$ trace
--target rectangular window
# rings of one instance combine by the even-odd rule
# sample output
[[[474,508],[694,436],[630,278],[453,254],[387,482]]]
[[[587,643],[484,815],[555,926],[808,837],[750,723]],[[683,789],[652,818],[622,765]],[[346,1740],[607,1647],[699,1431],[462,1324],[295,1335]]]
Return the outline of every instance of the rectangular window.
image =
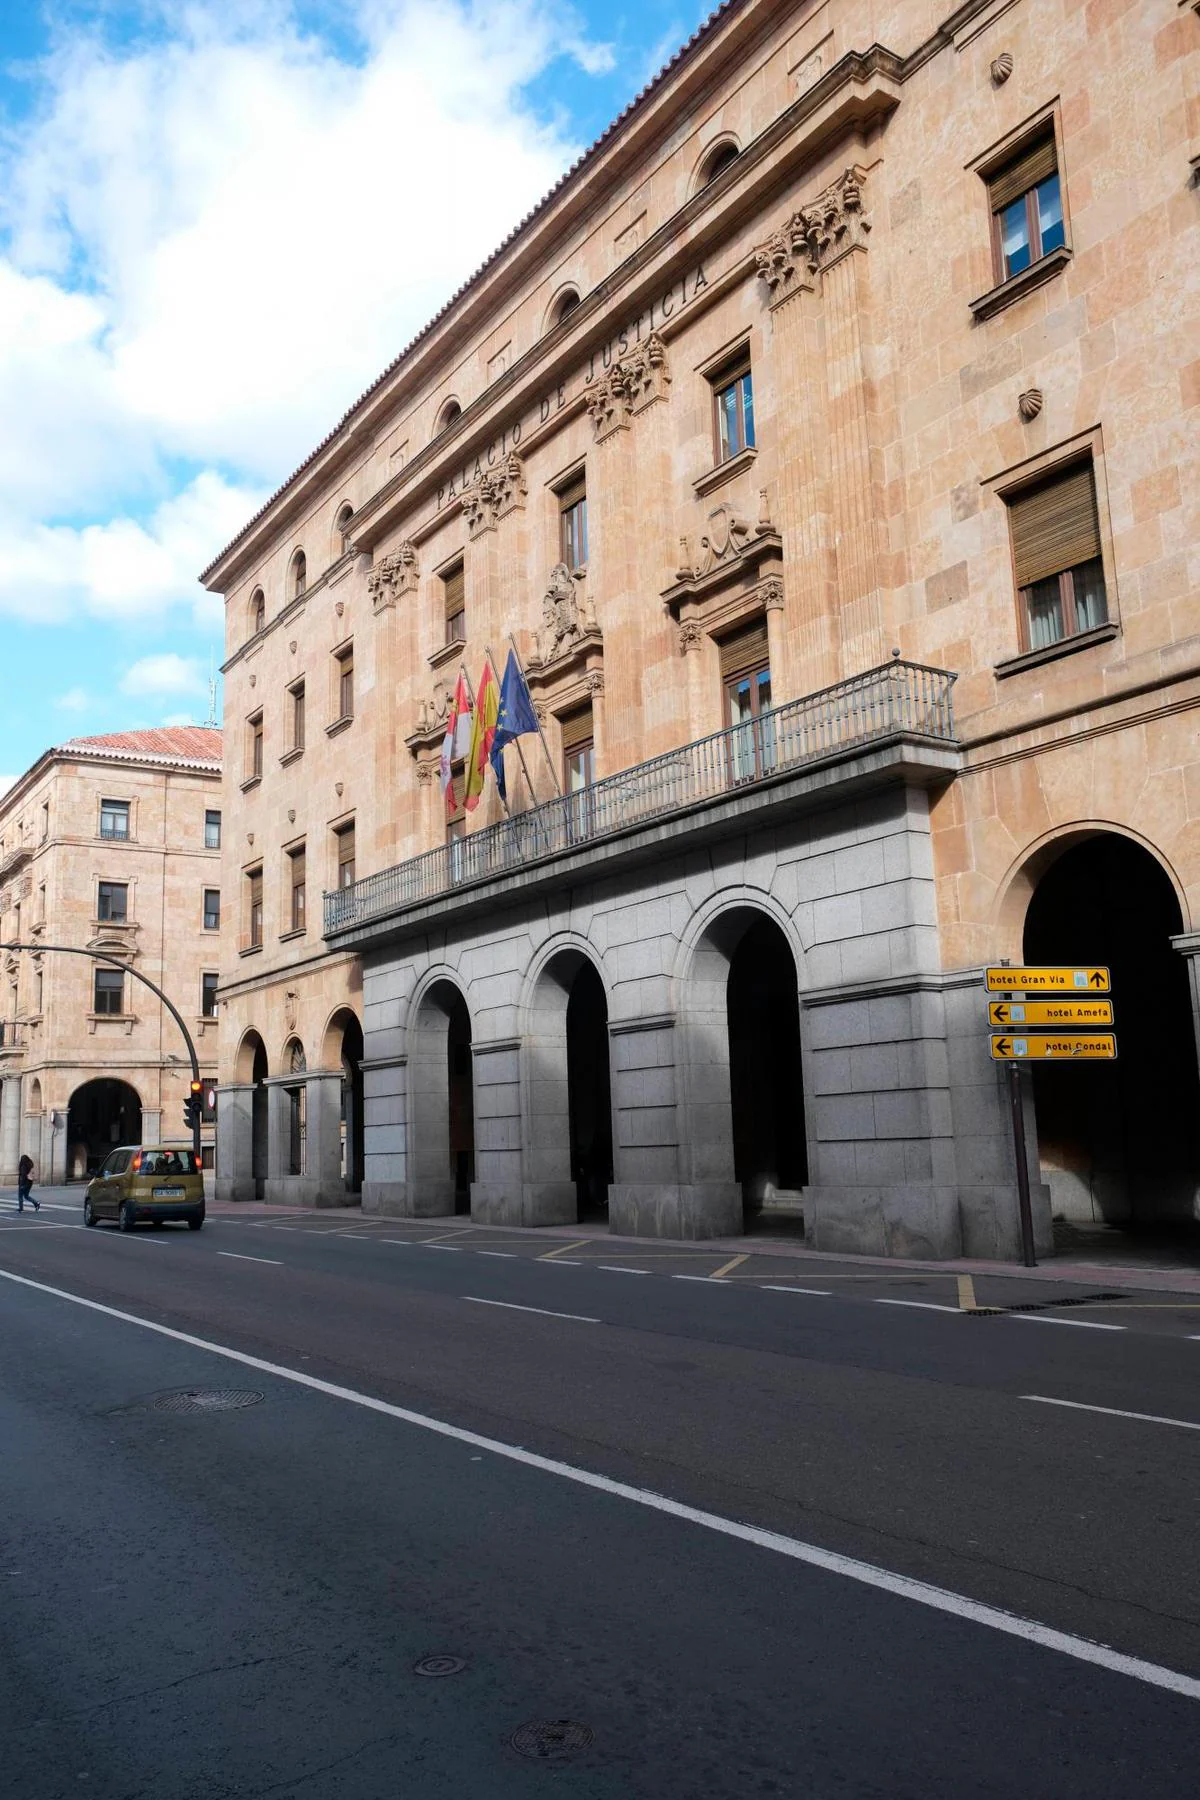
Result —
[[[993,242],[997,282],[1002,282],[1021,272],[1066,242],[1055,139],[1052,130],[1043,132],[987,178],[989,201],[993,219]]]
[[[1020,596],[1022,648],[1035,651],[1106,623],[1108,616],[1093,468],[1090,462],[1079,464],[1013,496],[1007,496],[1016,585]]]
[[[264,734],[263,715],[261,711],[248,719],[248,751],[247,762],[249,779],[261,778],[263,772]]]
[[[302,845],[288,852],[290,905],[289,909],[290,929],[297,932],[306,928],[306,848]]]
[[[97,1014],[121,1015],[123,1011],[124,973],[118,969],[98,967],[94,971],[93,1011]]]
[[[726,720],[730,728],[729,769],[730,779],[737,783],[758,778],[775,766],[774,729],[769,713],[771,702],[771,683],[766,621],[763,617],[719,642],[720,667],[725,696]]]
[[[203,896],[203,929],[214,931],[220,929],[220,890],[216,888],[205,888]]]
[[[205,814],[204,841],[206,849],[219,849],[221,845],[221,812],[217,810],[207,810]]]
[[[35,974],[35,1013],[40,1017],[43,1011],[44,999],[44,972],[39,968]]]
[[[353,718],[354,713],[354,668],[353,645],[349,645],[335,653],[335,683],[336,721]]]
[[[247,875],[247,940],[249,948],[260,948],[263,942],[263,874],[261,868]]]
[[[441,576],[444,593],[445,641],[447,645],[465,640],[465,564],[461,561]]]
[[[128,884],[101,881],[98,885],[97,906],[97,918],[101,921],[126,923],[128,914]]]
[[[590,791],[595,779],[594,721],[592,708],[589,703],[560,719],[563,761],[563,782],[567,803],[569,832],[573,839],[586,837],[592,834],[594,811],[593,798]]]
[[[721,463],[756,445],[755,434],[752,375],[747,359],[727,369],[713,381],[716,449],[716,461]]]
[[[201,1008],[201,1016],[205,1018],[215,1018],[217,1014],[217,996],[219,977],[217,972],[203,972],[202,977]]]
[[[302,751],[305,745],[305,683],[301,681],[294,684],[289,690],[291,720],[291,749]]]
[[[337,871],[337,887],[342,890],[353,885],[355,878],[355,825],[352,821],[335,830]]]
[[[561,561],[572,571],[584,567],[588,560],[587,507],[585,480],[581,474],[559,493]]]
[[[40,841],[44,843],[49,838],[50,818],[50,805],[48,801],[41,804],[41,822]]]
[[[130,803],[102,798],[100,817],[100,837],[110,839],[128,839],[130,834]]]

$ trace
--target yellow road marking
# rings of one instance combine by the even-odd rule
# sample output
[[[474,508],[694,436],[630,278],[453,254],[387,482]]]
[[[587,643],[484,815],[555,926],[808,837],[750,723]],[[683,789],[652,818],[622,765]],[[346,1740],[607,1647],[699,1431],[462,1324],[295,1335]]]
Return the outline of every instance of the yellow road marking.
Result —
[[[968,1274],[960,1274],[957,1278],[958,1297],[960,1309],[966,1311],[976,1310],[977,1302],[972,1277]]]
[[[710,1274],[709,1279],[721,1279],[735,1268],[749,1259],[749,1253],[737,1254],[716,1270]]]
[[[551,1251],[539,1256],[536,1260],[549,1260],[566,1255],[573,1250],[577,1250],[585,1247],[590,1244],[593,1240],[581,1240],[575,1243],[565,1243]]]

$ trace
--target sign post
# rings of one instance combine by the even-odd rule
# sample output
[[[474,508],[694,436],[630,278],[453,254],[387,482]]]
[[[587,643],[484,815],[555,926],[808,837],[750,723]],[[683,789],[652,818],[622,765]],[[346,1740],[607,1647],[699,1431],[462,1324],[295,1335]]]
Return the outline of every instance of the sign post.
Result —
[[[1004,964],[984,969],[984,985],[987,992],[1004,996],[988,1004],[990,1058],[1007,1066],[1016,1171],[1023,1264],[1028,1268],[1036,1265],[1020,1065],[1028,1061],[1065,1063],[1077,1060],[1115,1060],[1117,1053],[1116,1035],[1096,1028],[1113,1025],[1113,1003],[1094,996],[1111,992],[1110,969],[1097,965],[1013,967]],[[1070,998],[1027,998],[1030,994],[1042,996],[1074,996]]]

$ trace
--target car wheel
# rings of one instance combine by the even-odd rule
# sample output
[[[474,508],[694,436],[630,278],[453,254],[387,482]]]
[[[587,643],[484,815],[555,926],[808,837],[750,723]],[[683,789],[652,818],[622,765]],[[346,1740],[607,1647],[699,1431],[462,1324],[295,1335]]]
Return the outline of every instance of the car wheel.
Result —
[[[201,1229],[204,1223],[204,1217],[190,1216],[187,1221],[189,1230],[193,1231],[197,1231]]]
[[[137,1215],[132,1202],[126,1201],[120,1206],[119,1219],[119,1226],[121,1231],[128,1233],[134,1231],[137,1221]]]
[[[83,1217],[84,1225],[89,1228],[95,1227],[98,1223],[97,1216],[94,1210],[90,1196],[84,1198]]]

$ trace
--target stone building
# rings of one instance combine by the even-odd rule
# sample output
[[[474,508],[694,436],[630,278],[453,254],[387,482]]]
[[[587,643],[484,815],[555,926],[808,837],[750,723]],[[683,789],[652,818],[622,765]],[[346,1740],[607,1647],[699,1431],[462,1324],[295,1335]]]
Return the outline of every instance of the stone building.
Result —
[[[221,1170],[227,1193],[333,1204],[361,1190],[364,1209],[534,1223],[604,1215],[618,1232],[695,1236],[792,1210],[821,1248],[1009,1256],[1016,1246],[1015,1169],[1004,1071],[990,1060],[981,967],[1006,958],[1111,964],[1121,1055],[1116,1065],[1042,1069],[1026,1095],[1038,1240],[1049,1246],[1052,1216],[1141,1224],[1194,1219],[1197,1190],[1196,952],[1200,951],[1200,607],[1197,594],[1200,15],[1177,0],[964,0],[729,0],[393,363],[203,576],[227,602],[225,907],[242,934],[226,938]],[[502,665],[518,649],[543,730],[505,751],[509,816],[492,785],[468,815],[457,773],[448,817],[437,765],[458,676]]]
[[[217,979],[220,967],[221,732],[187,726],[75,739],[45,753],[0,799],[0,1182],[15,1183],[19,1154],[32,1155],[40,1183],[77,1179],[97,1166],[113,1143],[191,1140],[183,1119],[192,1071],[177,1026],[152,992],[117,966],[50,950],[57,945],[108,952],[164,989],[184,1017],[196,1044],[203,1077],[217,1076]],[[206,1166],[212,1166],[215,1128],[210,1120],[201,1131]]]

